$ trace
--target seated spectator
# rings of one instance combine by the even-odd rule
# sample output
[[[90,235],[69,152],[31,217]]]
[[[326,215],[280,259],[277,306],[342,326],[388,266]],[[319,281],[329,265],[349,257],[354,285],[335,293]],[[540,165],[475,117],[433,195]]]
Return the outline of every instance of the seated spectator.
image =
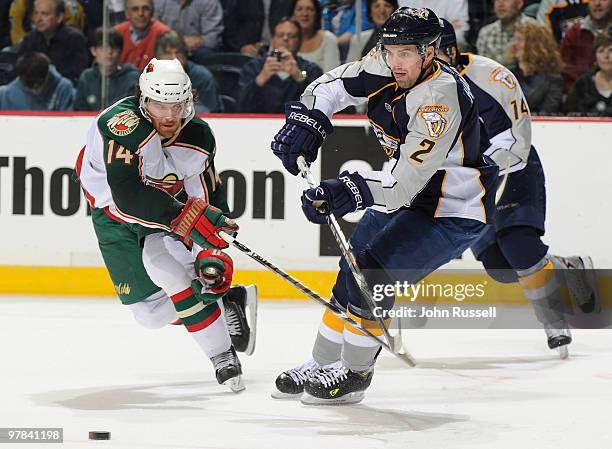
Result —
[[[262,32],[262,42],[268,47],[271,40],[271,31],[276,23],[278,23],[281,19],[292,16],[293,6],[293,0],[264,0],[264,11],[266,15]]]
[[[138,70],[131,64],[120,65],[119,60],[123,46],[123,40],[120,34],[113,28],[109,28],[107,39],[108,49],[103,49],[103,30],[100,26],[92,35],[90,50],[94,58],[94,65],[83,72],[80,77],[77,85],[74,110],[93,111],[98,111],[105,108],[123,98],[134,94],[134,88],[138,84],[139,74]],[[102,105],[101,91],[102,71],[106,74],[108,81],[107,101]]]
[[[565,32],[581,19],[587,15],[588,11],[587,6],[590,0],[542,0],[539,5],[536,17],[541,24],[547,27],[549,31],[553,34],[557,42],[560,42]]]
[[[356,6],[354,0],[322,0],[323,11],[324,29],[332,31],[337,37],[337,42],[341,49],[341,54],[344,47],[344,55],[345,55],[353,35],[356,34]],[[362,10],[361,14],[362,20],[361,27],[361,31],[367,31],[375,26],[367,19],[367,9],[365,1],[362,1]]]
[[[170,31],[168,26],[153,17],[154,8],[153,4],[153,0],[126,0],[125,16],[127,20],[115,26],[115,29],[121,34],[123,41],[123,49],[121,54],[120,61],[123,64],[129,63],[133,65],[141,72],[149,61],[154,57],[155,51],[155,47],[160,36]]]
[[[603,116],[612,117],[612,31],[607,32],[599,34],[595,39],[593,47],[595,55],[595,69],[584,74],[576,81],[574,88],[568,97],[566,105],[566,111],[588,115]]]
[[[360,38],[356,35],[352,36],[346,60],[346,62],[351,62],[359,60],[363,57],[373,48],[377,45],[379,37],[379,31],[381,27],[395,10],[399,8],[397,0],[366,0],[368,20],[374,24],[375,28],[362,32]]]
[[[222,36],[223,50],[227,52],[239,52],[248,55],[255,56],[258,52],[261,45],[262,35],[262,31],[265,19],[264,6],[263,0],[223,0],[224,22],[224,30]]]
[[[9,11],[13,0],[0,0],[0,49],[7,47],[11,45],[10,32],[10,28]]]
[[[83,7],[85,18],[85,26],[83,31],[89,37],[95,30],[103,25],[103,8],[104,0],[77,0]],[[122,22],[125,20],[125,0],[108,0],[106,1],[108,8],[108,26],[113,26]]]
[[[569,91],[577,78],[593,67],[594,60],[593,43],[596,36],[606,30],[612,23],[612,0],[591,0],[588,6],[589,14],[568,30],[561,41],[560,48],[561,55],[564,65],[562,73],[564,78],[566,92]]]
[[[112,26],[116,25],[123,22],[125,18],[127,6],[127,0],[108,0],[109,17],[109,21]],[[102,1],[100,0],[87,0],[90,1]]]
[[[283,113],[285,102],[299,99],[303,91],[310,83],[323,74],[322,70],[316,65],[296,55],[301,43],[301,29],[299,24],[292,19],[286,19],[279,21],[272,31],[271,50],[269,54],[255,58],[246,64],[242,69],[239,83],[240,89],[239,110],[245,112],[272,113]]]
[[[294,6],[292,12],[292,18],[300,24],[302,32],[302,40],[298,55],[307,60],[316,64],[325,72],[332,70],[340,65],[340,56],[338,46],[335,35],[329,31],[321,29],[322,17],[322,7],[318,0],[294,0]]]
[[[477,53],[506,65],[511,61],[505,61],[505,56],[509,48],[516,28],[525,23],[537,23],[537,21],[521,13],[523,5],[523,0],[495,0],[494,5],[494,10],[497,20],[492,23],[481,28],[477,40]]]
[[[175,58],[179,60],[190,79],[193,87],[197,94],[194,99],[195,109],[197,113],[223,112],[223,104],[219,93],[219,89],[216,81],[212,73],[204,66],[197,64],[192,61],[188,60],[188,51],[187,46],[182,36],[177,31],[172,31],[163,35],[158,41],[156,48],[156,58],[162,60],[171,60]]]
[[[465,50],[467,43],[467,33],[469,28],[468,23],[469,17],[467,0],[399,0],[399,6],[402,7],[406,6],[414,8],[430,8],[438,17],[447,19],[453,26],[456,32],[458,47],[460,51]]]
[[[508,59],[515,62],[509,66],[517,78],[525,95],[531,113],[542,115],[559,113],[562,101],[562,78],[560,74],[561,61],[554,38],[546,28],[538,23],[538,22],[521,24],[516,28],[511,47],[508,53]]]
[[[75,84],[82,71],[89,66],[89,55],[87,47],[87,40],[81,31],[64,23],[65,15],[65,4],[63,0],[35,0],[32,18],[34,29],[27,34],[22,40],[18,51],[19,56],[31,52],[41,52],[48,55],[52,63],[60,74]]]
[[[482,26],[491,22],[494,20],[493,1],[489,0],[468,0],[469,24],[469,29],[467,37],[469,51],[474,51],[478,34]]]
[[[17,79],[4,86],[0,86],[0,110],[34,110],[67,111],[72,109],[74,97],[74,90],[70,81],[60,75],[51,63],[49,58],[45,53],[33,52],[20,56],[16,65]]]
[[[10,31],[11,35],[11,41],[13,45],[18,44],[31,29],[31,24],[34,0],[14,0],[10,8],[9,14],[11,25]],[[82,6],[77,0],[65,0],[64,17],[64,23],[70,25],[83,31],[85,23],[85,14]]]
[[[192,58],[196,62],[201,63],[203,57],[214,51],[219,51],[221,47],[221,37],[223,30],[223,9],[219,0],[155,0],[155,8],[157,17],[171,28],[182,34]]]

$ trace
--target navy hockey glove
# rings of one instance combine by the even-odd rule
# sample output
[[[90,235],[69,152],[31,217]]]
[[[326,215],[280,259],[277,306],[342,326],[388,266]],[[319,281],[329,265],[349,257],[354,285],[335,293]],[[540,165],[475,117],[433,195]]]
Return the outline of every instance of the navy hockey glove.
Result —
[[[274,138],[271,144],[271,148],[274,154],[279,157],[287,170],[295,176],[300,172],[296,162],[299,156],[303,155],[308,165],[316,160],[319,148],[326,136],[333,131],[333,127],[327,116],[319,110],[309,110],[305,105],[298,101],[292,101],[285,104],[286,122]]]
[[[348,171],[344,171],[338,177],[322,181],[318,187],[306,190],[302,196],[302,208],[305,215],[308,220],[314,223],[323,224],[327,223],[327,215],[332,213],[339,218],[350,212],[362,210],[373,205],[373,197],[364,179],[357,173],[350,174]]]

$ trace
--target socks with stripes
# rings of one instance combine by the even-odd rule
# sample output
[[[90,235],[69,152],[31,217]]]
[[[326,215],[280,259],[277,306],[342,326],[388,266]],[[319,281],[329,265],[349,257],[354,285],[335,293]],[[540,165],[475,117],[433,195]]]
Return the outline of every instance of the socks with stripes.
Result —
[[[211,304],[206,305],[195,297],[190,287],[178,293],[170,296],[179,317],[187,330],[201,347],[209,358],[211,358],[229,349],[231,342],[226,323],[223,314],[223,309],[219,301]]]
[[[519,282],[523,289],[526,296],[532,304],[537,318],[544,327],[548,329],[562,329],[566,327],[564,319],[564,308],[560,285],[557,279],[553,264],[550,257],[546,256],[532,267],[525,270],[518,270]]]

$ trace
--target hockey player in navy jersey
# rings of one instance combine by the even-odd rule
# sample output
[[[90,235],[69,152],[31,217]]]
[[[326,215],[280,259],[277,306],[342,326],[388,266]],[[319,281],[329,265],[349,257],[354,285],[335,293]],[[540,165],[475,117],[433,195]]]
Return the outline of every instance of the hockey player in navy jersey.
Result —
[[[389,160],[383,171],[342,172],[337,178],[323,180],[318,188],[306,190],[302,197],[302,208],[309,222],[326,224],[326,214],[315,205],[325,202],[336,218],[357,210],[366,210],[351,239],[358,265],[366,274],[369,285],[393,283],[397,280],[415,283],[442,265],[457,257],[476,242],[493,212],[497,167],[486,163],[483,156],[486,146],[481,141],[478,114],[470,88],[454,69],[435,60],[442,31],[438,17],[429,9],[399,8],[382,27],[379,45],[360,61],[341,66],[325,74],[308,87],[299,101],[286,104],[286,122],[270,145],[289,173],[298,174],[297,159],[302,153],[309,163],[315,160],[322,142],[333,129],[330,118],[335,111],[367,101],[368,117]],[[360,401],[372,379],[374,366],[380,346],[326,310],[315,342],[311,360],[278,376],[273,398],[299,398],[307,404],[351,403]],[[342,258],[332,300],[346,310],[348,315],[373,332],[381,334],[372,314],[362,301],[360,292],[345,262]],[[387,297],[377,305],[386,310],[392,307],[394,298]]]
[[[545,231],[545,213],[546,195],[544,173],[536,150],[531,143],[531,115],[520,85],[512,72],[497,62],[482,56],[458,52],[454,29],[448,21],[442,19],[443,29],[439,58],[456,68],[468,83],[476,101],[490,144],[485,154],[493,159],[500,168],[500,176],[507,177],[497,204],[494,220],[487,228],[483,236],[472,248],[474,254],[493,278],[503,283],[519,282],[523,288],[547,334],[550,349],[563,347],[571,343],[571,335],[564,318],[564,308],[561,293],[561,284],[566,284],[583,312],[591,312],[596,306],[596,290],[585,269],[593,269],[591,258],[587,256],[561,257],[549,254],[549,247],[542,242],[541,237]],[[553,268],[559,271],[555,276]]]

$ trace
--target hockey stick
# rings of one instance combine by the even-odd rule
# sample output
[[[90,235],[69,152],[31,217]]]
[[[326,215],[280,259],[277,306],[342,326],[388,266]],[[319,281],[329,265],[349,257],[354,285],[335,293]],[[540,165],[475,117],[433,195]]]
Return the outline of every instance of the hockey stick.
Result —
[[[387,342],[383,341],[368,330],[362,327],[361,324],[351,318],[341,309],[327,301],[319,295],[283,270],[261,256],[225,232],[220,231],[219,236],[252,259],[267,268],[292,285],[311,299],[319,303],[332,312],[344,322],[356,328],[375,341],[388,351],[397,357],[409,366],[414,367],[416,364],[409,354],[394,352]]]
[[[404,348],[401,333],[401,326],[398,326],[398,332],[394,337],[390,334],[389,330],[381,317],[373,312],[377,307],[366,280],[358,266],[351,247],[333,214],[327,216],[329,226],[340,249],[343,256],[347,262],[351,272],[371,313],[373,314],[386,339],[394,353],[401,353],[409,355]],[[299,156],[297,160],[298,167],[300,168],[301,174],[311,188],[316,188],[318,184],[308,166],[303,156]]]
[[[508,170],[509,168],[510,162],[509,160],[505,168],[506,172],[504,173],[503,178],[500,184],[497,189],[495,199],[495,204],[497,205],[503,195],[505,189],[509,174]]]

